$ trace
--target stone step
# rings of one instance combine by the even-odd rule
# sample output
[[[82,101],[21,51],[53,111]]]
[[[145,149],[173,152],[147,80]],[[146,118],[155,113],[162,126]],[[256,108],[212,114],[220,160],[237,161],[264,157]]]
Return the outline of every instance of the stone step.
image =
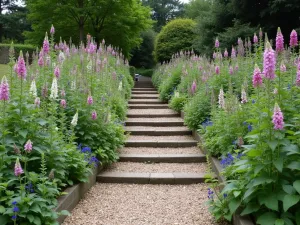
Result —
[[[179,172],[169,173],[145,173],[125,172],[103,172],[97,175],[97,180],[98,182],[107,183],[122,183],[145,184],[188,184],[203,183],[205,180],[205,173],[183,173]]]
[[[132,91],[157,91],[157,89],[153,87],[154,88],[150,87],[147,88],[148,87],[146,87],[144,88],[133,88]]]
[[[128,118],[145,118],[143,117],[152,118],[169,117],[180,117],[180,114],[170,109],[129,109],[127,115]]]
[[[187,135],[191,135],[192,133],[189,129],[183,126],[175,127],[159,127],[139,126],[128,126],[124,128],[126,132],[131,134],[132,135],[141,135],[160,136],[164,136]]]
[[[158,99],[159,95],[157,94],[133,94],[131,97],[131,99]]]
[[[142,147],[136,147],[138,148],[132,147],[124,147],[118,150],[119,153],[122,154],[203,154],[203,153],[199,148],[195,146],[196,147],[192,147],[174,148],[160,148]]]
[[[132,99],[127,102],[130,104],[164,104],[167,102],[164,102],[158,99]]]
[[[151,94],[158,94],[158,92],[156,91],[132,91],[131,93],[134,95],[138,95]]]
[[[138,114],[128,113],[127,116],[129,118],[154,118],[169,117],[167,118],[174,117],[178,117],[181,115],[177,113],[163,114]]]
[[[204,154],[197,154],[120,154],[119,157],[119,161],[122,162],[142,162],[161,163],[191,163],[202,162],[206,162],[206,158]]]
[[[190,147],[197,146],[197,141],[196,141],[190,136],[136,136],[131,135],[125,143],[125,147]]]
[[[153,118],[148,118],[144,117],[142,118],[128,118],[126,122],[125,121],[126,126],[147,126],[158,127],[156,126],[165,127],[178,126],[182,126],[184,125],[184,121],[179,117],[174,117],[165,118],[167,117]]]
[[[169,109],[168,104],[128,104],[129,109]]]

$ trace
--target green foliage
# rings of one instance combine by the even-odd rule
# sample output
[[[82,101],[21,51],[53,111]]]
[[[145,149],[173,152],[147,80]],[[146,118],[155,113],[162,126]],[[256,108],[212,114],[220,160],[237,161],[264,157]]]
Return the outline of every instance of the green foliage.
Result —
[[[170,108],[171,108],[176,111],[179,112],[181,112],[183,110],[184,106],[187,101],[187,97],[185,96],[181,96],[175,97],[176,96],[172,97],[172,98],[169,104]]]
[[[211,104],[210,100],[210,96],[208,96],[204,93],[199,92],[198,94],[197,94],[185,105],[184,110],[185,116],[184,121],[185,119],[185,123],[190,129],[194,130],[197,130],[202,122],[208,117],[210,116]]]
[[[37,49],[32,45],[26,44],[14,44],[15,53],[14,56],[16,58],[18,58],[20,51],[22,51],[24,55],[28,52],[29,54],[29,58],[31,62],[32,58],[32,53]],[[9,57],[8,55],[11,44],[0,44],[0,60],[1,58],[0,64],[7,64],[9,61]]]
[[[66,40],[71,36],[74,43],[84,40],[85,34],[90,33],[99,42],[104,38],[107,44],[118,46],[123,54],[128,57],[131,49],[139,45],[143,41],[140,37],[141,32],[149,29],[152,23],[150,16],[150,9],[146,7],[142,6],[141,2],[137,0],[126,0],[113,2],[109,0],[98,0],[94,1],[82,0],[78,1],[74,0],[62,2],[58,0],[27,0],[26,4],[29,10],[28,19],[32,24],[33,32],[24,32],[28,42],[36,44],[41,42],[44,37],[44,31],[49,29],[52,23],[57,29],[56,37],[61,37]],[[59,3],[60,7],[56,7]],[[51,18],[51,20],[44,19]]]
[[[194,32],[194,27],[195,29],[196,24],[193,20],[189,19],[177,19],[173,20],[166,25],[157,36],[155,44],[155,59],[159,62],[169,61],[174,54],[183,51],[188,50],[192,50],[192,45],[193,41],[196,36]]]
[[[135,73],[139,74],[143,76],[149,77],[153,77],[152,76],[154,72],[154,70],[152,69],[136,68]]]

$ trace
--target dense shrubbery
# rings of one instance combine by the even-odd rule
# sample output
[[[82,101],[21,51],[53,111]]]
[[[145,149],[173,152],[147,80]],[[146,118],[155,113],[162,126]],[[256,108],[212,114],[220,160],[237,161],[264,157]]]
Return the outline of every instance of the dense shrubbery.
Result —
[[[65,187],[74,183],[86,181],[94,166],[100,163],[110,163],[117,159],[116,149],[122,145],[125,139],[123,125],[126,113],[126,101],[130,96],[130,90],[133,85],[133,81],[129,73],[128,66],[123,64],[124,60],[114,49],[109,46],[102,45],[98,47],[88,35],[88,44],[78,47],[61,42],[54,45],[53,36],[51,36],[50,44],[46,36],[41,51],[35,54],[35,59],[31,65],[26,65],[22,53],[15,64],[13,45],[10,49],[10,61],[11,73],[3,75],[0,87],[0,102],[1,106],[0,119],[0,225],[11,224],[57,224],[56,219],[63,212],[57,213],[53,210],[57,204],[57,200]]]
[[[189,19],[175,19],[170,22],[162,28],[161,32],[157,35],[155,45],[155,57],[158,62],[170,61],[172,55],[182,50],[186,51],[192,49],[192,44],[195,37],[194,29],[196,24],[193,20]]]
[[[252,214],[257,224],[266,225],[285,225],[300,224],[300,168],[299,163],[300,157],[299,126],[300,63],[298,51],[298,37],[295,31],[291,32],[290,49],[284,49],[284,41],[279,29],[275,43],[276,51],[273,50],[271,45],[262,32],[253,37],[253,42],[249,41],[245,43],[239,38],[237,47],[234,46],[229,57],[228,52],[220,49],[218,39],[215,43],[215,52],[211,62],[204,58],[193,55],[190,58],[183,54],[174,56],[171,63],[158,69],[153,79],[161,92],[164,86],[168,86],[168,91],[176,88],[180,95],[188,95],[188,100],[185,105],[186,116],[185,121],[192,128],[198,128],[203,137],[203,144],[210,155],[219,157],[224,168],[224,175],[227,180],[224,188],[213,186],[214,190],[210,189],[208,194],[209,198],[210,210],[217,219],[224,218],[231,220],[233,213],[239,212],[243,215]],[[172,86],[169,80],[178,69],[179,64],[183,65],[181,74],[180,83]]]

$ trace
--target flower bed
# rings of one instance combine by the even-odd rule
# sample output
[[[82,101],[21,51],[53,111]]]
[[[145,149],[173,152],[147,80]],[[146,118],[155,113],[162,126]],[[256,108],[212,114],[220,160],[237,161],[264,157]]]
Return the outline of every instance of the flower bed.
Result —
[[[210,211],[218,219],[224,218],[231,221],[234,214],[247,215],[252,215],[256,223],[264,225],[295,224],[300,224],[300,209],[299,144],[299,123],[300,63],[298,49],[298,37],[296,31],[291,32],[288,50],[283,48],[284,40],[279,28],[273,46],[266,36],[260,31],[258,37],[255,33],[252,42],[249,38],[244,40],[239,39],[236,46],[232,47],[230,58],[227,49],[221,50],[222,41],[216,40],[213,60],[197,56],[190,52],[182,52],[175,55],[169,64],[165,64],[156,71],[153,77],[153,81],[160,91],[162,99],[167,99],[171,101],[171,107],[178,111],[183,110],[185,115],[185,122],[190,129],[197,130],[203,139],[203,146],[209,155],[218,158],[223,168],[222,174],[226,179],[223,187],[213,184],[209,194]]]
[[[53,26],[50,31],[51,37],[46,36],[41,49],[34,53],[32,65],[28,63],[29,55],[25,54],[25,59],[21,53],[15,64],[13,44],[10,49],[10,74],[1,74],[0,95],[1,112],[0,118],[0,224],[58,224],[57,217],[69,214],[63,208],[56,208],[58,203],[57,198],[66,194],[62,191],[71,186],[71,190],[79,185],[84,193],[89,188],[89,184],[81,184],[88,181],[95,167],[116,161],[117,157],[116,149],[123,145],[125,138],[123,126],[127,108],[127,100],[130,96],[130,91],[133,85],[133,80],[130,75],[127,61],[123,59],[122,54],[110,46],[106,46],[104,41],[98,46],[88,34],[87,43],[77,48],[71,43],[62,42],[54,43],[55,31]]]

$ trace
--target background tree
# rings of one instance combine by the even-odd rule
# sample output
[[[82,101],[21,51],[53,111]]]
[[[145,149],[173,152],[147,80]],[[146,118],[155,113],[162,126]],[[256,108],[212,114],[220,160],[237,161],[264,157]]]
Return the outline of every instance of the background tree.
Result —
[[[194,31],[196,24],[193,20],[189,19],[175,19],[170,22],[165,26],[163,27],[161,31],[157,36],[155,44],[155,57],[158,62],[162,62],[170,60],[173,54],[183,51],[188,50],[192,50],[192,46],[194,39],[196,35]]]
[[[179,17],[183,15],[184,11],[184,4],[179,0],[142,0],[143,4],[152,8],[152,19],[157,22],[154,26],[154,30],[158,33],[161,29],[167,22]]]
[[[14,2],[15,4],[16,0],[0,0],[0,42],[2,42],[2,38],[4,34],[4,32],[3,28],[4,24],[3,15],[6,10],[9,10],[9,8],[14,6]]]

